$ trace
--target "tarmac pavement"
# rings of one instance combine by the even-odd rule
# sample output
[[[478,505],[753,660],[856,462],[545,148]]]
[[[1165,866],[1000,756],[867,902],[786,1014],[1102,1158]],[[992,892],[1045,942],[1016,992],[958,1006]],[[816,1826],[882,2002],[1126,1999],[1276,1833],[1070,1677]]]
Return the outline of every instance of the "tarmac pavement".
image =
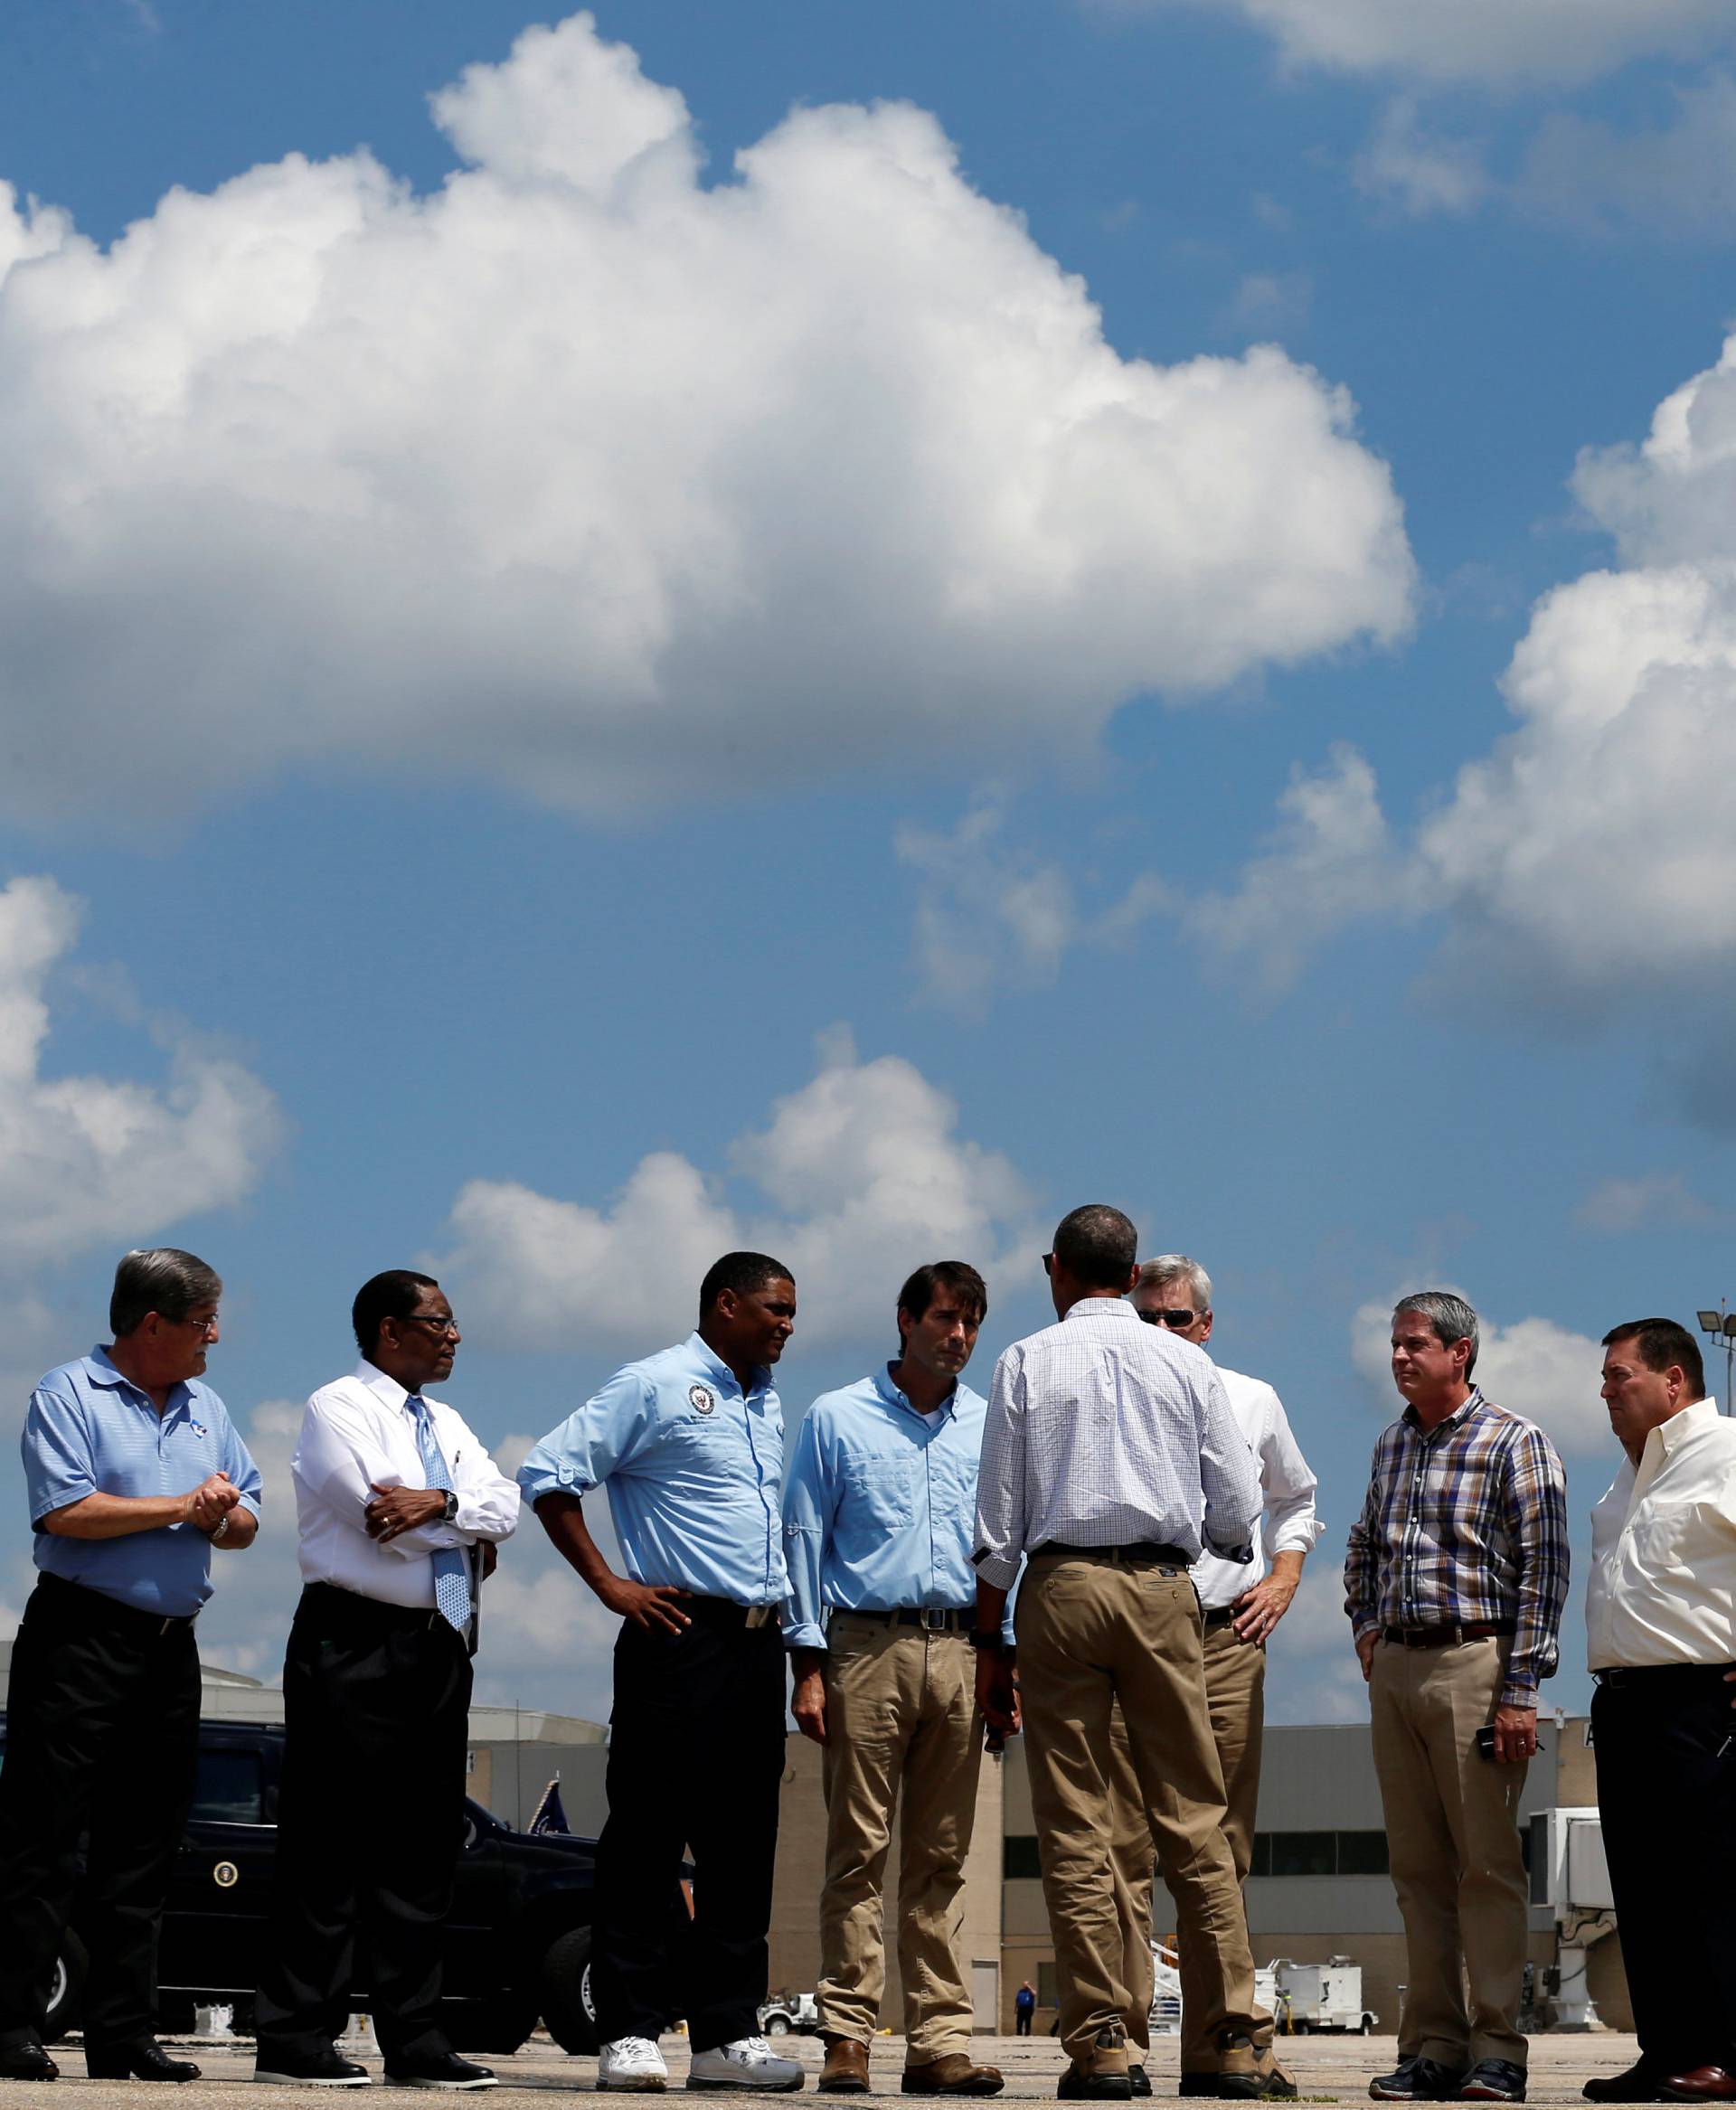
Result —
[[[164,2039],[177,2054],[197,2059],[205,2077],[184,2094],[162,2084],[89,2081],[76,2040],[51,2048],[63,2076],[56,2089],[70,2089],[78,2100],[99,2095],[118,2110],[166,2110],[165,2096],[181,2103],[184,2110],[255,2110],[356,2101],[363,2090],[261,2088],[251,2082],[252,2042],[234,2039]],[[1397,2060],[1394,2038],[1309,2035],[1280,2040],[1280,2056],[1297,2077],[1303,2101],[1317,2104],[1365,2104],[1369,2077],[1390,2070]],[[1587,2077],[1622,2070],[1637,2057],[1632,2035],[1601,2033],[1537,2037],[1531,2039],[1530,2103],[1575,2105]],[[596,2060],[565,2055],[539,2032],[516,2056],[487,2059],[502,2084],[485,2096],[491,2105],[572,2091],[595,2092]],[[973,2056],[1000,2067],[1007,2079],[1001,2101],[1052,2101],[1063,2062],[1058,2043],[1047,2038],[974,2039]],[[870,2057],[875,2097],[899,2097],[903,2038],[877,2038]],[[1148,2063],[1156,2101],[1175,2100],[1177,2039],[1159,2039]],[[0,2110],[47,2110],[42,2084],[0,2082]],[[817,2039],[792,2037],[776,2040],[776,2049],[803,2060],[811,2094],[823,2053]],[[684,2090],[688,2058],[685,2037],[671,2035],[661,2040],[674,2090]],[[356,2055],[379,2077],[378,2059],[363,2050]],[[748,2101],[770,2103],[781,2098],[748,2094]]]

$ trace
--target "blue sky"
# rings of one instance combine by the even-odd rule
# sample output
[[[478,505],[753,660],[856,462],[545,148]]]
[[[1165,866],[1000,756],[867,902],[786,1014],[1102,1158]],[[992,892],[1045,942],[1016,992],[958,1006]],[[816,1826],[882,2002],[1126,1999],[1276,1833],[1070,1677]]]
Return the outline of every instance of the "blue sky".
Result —
[[[1107,1198],[1214,1274],[1222,1359],[1276,1382],[1320,1475],[1328,1534],[1272,1661],[1280,1718],[1335,1719],[1361,1706],[1331,1574],[1390,1399],[1379,1334],[1397,1291],[1450,1281],[1486,1314],[1489,1389],[1557,1436],[1580,1519],[1609,1477],[1594,1342],[1613,1321],[1729,1294],[1732,880],[1723,779],[1736,694],[1736,353],[1723,360],[1736,207],[1736,35],[1713,1],[1120,0],[1120,5],[613,6],[566,20],[454,0],[20,0],[0,95],[0,1136],[11,1394],[96,1337],[117,1250],[171,1239],[210,1257],[230,1284],[213,1376],[274,1477],[268,1540],[221,1571],[206,1653],[270,1674],[294,1598],[286,1465],[296,1401],[344,1364],[348,1298],[377,1267],[434,1262],[467,1330],[451,1397],[509,1462],[618,1361],[678,1336],[719,1241],[769,1242],[797,1268],[802,1314],[782,1381],[789,1415],[883,1352],[902,1273],[942,1251],[978,1260],[994,1295],[978,1363],[1045,1316],[1037,1253],[1065,1208]],[[527,1530],[503,1570],[481,1683],[489,1696],[594,1714],[606,1705],[608,1625]],[[1584,1700],[1576,1609],[1553,1700]],[[0,1585],[14,1611],[30,1582],[20,1522]]]

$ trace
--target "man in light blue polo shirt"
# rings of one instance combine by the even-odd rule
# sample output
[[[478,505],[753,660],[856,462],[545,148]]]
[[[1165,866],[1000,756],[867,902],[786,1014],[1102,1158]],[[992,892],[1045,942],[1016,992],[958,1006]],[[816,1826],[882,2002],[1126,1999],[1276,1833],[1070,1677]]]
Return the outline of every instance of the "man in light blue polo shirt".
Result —
[[[90,1957],[83,2006],[85,2063],[92,2078],[184,2081],[198,2077],[198,2067],[167,2058],[154,2040],[156,1945],[167,1882],[195,1779],[201,1679],[193,1622],[211,1593],[210,1551],[245,1549],[257,1532],[260,1477],[217,1394],[200,1381],[217,1333],[221,1278],[201,1260],[172,1248],[129,1252],[118,1267],[110,1309],[114,1344],[47,1373],[32,1395],[22,1445],[39,1578],[14,1642],[0,1798],[0,2077],[52,2080],[59,2071],[40,2043],[49,1985],[77,1882],[80,1834],[90,1832],[79,1927]]]
[[[692,2051],[690,2087],[788,2091],[802,2086],[800,2063],[775,2057],[758,2031],[758,2009],[766,1998],[771,1885],[785,1742],[785,1676],[777,1612],[787,1588],[778,1501],[783,1462],[783,1415],[770,1374],[794,1327],[797,1294],[788,1268],[764,1254],[740,1252],[718,1260],[701,1285],[699,1329],[683,1343],[624,1369],[528,1455],[517,1478],[555,1546],[609,1610],[620,1615],[607,1785],[609,1813],[597,1853],[592,1982],[600,2047],[599,2087],[661,2091],[668,2073],[656,2041],[665,2021],[684,2012]],[[666,1946],[684,1846],[696,1865],[684,1984],[676,1983]],[[604,1485],[627,1576],[609,1568],[585,1522],[582,1496]]]
[[[986,1400],[960,1381],[987,1308],[980,1274],[964,1262],[937,1262],[915,1270],[897,1296],[900,1356],[866,1379],[814,1401],[797,1438],[782,1502],[790,1582],[784,1635],[795,1660],[794,1715],[802,1731],[823,1746],[828,1842],[821,1907],[820,2030],[828,2049],[818,2086],[826,2092],[865,2093],[884,1984],[883,1880],[893,1815],[902,1799],[898,1940],[906,2049],[904,2094],[987,2096],[1000,2091],[1003,2076],[969,2058],[974,2007],[957,1948],[958,1902],[973,1828],[984,1723],[975,1702],[973,1530]]]

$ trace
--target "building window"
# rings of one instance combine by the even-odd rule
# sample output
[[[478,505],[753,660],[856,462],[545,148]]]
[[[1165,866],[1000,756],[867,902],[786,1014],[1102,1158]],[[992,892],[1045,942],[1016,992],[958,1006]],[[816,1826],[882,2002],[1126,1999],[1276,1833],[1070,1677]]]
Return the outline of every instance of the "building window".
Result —
[[[1004,1839],[1004,1880],[1041,1879],[1041,1870],[1036,1835],[1007,1835]]]
[[[1254,1841],[1250,1874],[1256,1877],[1384,1875],[1390,1871],[1386,1832],[1376,1831],[1259,1832]]]

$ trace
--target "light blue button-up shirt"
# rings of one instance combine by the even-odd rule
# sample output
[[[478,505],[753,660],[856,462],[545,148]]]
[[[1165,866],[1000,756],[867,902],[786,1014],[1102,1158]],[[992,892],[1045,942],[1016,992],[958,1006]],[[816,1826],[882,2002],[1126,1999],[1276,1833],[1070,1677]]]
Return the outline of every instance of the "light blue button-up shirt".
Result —
[[[155,1615],[184,1617],[197,1613],[211,1595],[211,1545],[207,1535],[190,1521],[101,1540],[54,1536],[42,1527],[45,1515],[95,1493],[130,1498],[159,1498],[187,1493],[215,1472],[226,1473],[256,1518],[262,1496],[259,1473],[216,1392],[196,1380],[176,1384],[161,1416],[150,1396],[128,1381],[101,1349],[49,1372],[33,1391],[21,1442],[37,1568]]]
[[[734,1375],[695,1332],[685,1342],[625,1368],[531,1451],[516,1475],[526,1503],[555,1491],[579,1495],[604,1485],[626,1568],[631,1579],[750,1605],[778,1604],[787,1589],[778,1499],[783,1460],[783,1417],[769,1371],[761,1370],[745,1398]]]
[[[790,1589],[783,1620],[787,1646],[826,1649],[821,1608],[881,1611],[923,1606],[964,1610],[975,1605],[976,1576],[970,1559],[986,1400],[963,1384],[957,1385],[939,1420],[931,1425],[892,1380],[889,1365],[874,1375],[816,1399],[797,1432],[783,1495],[783,1527]]]

